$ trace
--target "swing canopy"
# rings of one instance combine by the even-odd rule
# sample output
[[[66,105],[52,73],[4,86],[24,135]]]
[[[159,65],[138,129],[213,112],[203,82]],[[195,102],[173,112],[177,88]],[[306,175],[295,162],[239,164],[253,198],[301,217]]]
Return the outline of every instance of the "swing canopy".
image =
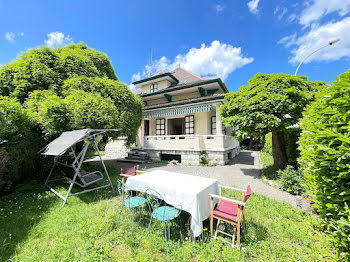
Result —
[[[45,184],[50,190],[64,201],[63,205],[66,204],[68,197],[104,188],[110,187],[114,193],[114,189],[106,168],[97,145],[96,136],[102,135],[104,133],[112,131],[119,131],[119,129],[83,129],[64,132],[58,137],[37,153],[47,156],[54,156],[54,163],[48,176]],[[97,152],[101,163],[104,169],[105,174],[108,180],[107,184],[92,188],[89,186],[96,183],[104,178],[103,172],[97,171],[89,172],[81,169],[89,145],[92,145]],[[59,168],[65,179],[66,179],[71,183],[66,196],[63,196],[52,187],[49,184],[54,181],[50,179],[53,172],[56,167]],[[84,146],[80,152],[75,152],[74,145],[84,141]],[[79,186],[85,190],[75,193],[70,193],[74,184]],[[70,168],[74,172],[70,176],[61,168],[62,166]],[[70,163],[60,161],[60,158],[69,156],[73,161]]]
[[[77,130],[64,132],[57,138],[44,147],[43,149],[38,152],[42,155],[44,155],[59,156],[64,154],[66,151],[77,143],[81,141],[86,139],[90,134],[94,136],[110,131],[118,131],[118,129],[80,129],[82,130]]]

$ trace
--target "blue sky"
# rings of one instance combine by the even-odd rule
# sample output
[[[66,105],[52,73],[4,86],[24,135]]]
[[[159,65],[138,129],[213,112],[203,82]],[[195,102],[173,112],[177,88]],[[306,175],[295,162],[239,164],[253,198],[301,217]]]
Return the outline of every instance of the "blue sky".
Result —
[[[333,81],[335,76],[349,69],[350,41],[350,0],[334,0],[286,1],[256,0],[214,1],[205,0],[147,1],[67,1],[63,0],[37,1],[0,0],[0,64],[8,63],[17,57],[22,51],[42,45],[61,46],[70,42],[82,42],[108,55],[120,80],[128,84],[132,81],[146,76],[150,70],[147,65],[150,61],[151,50],[153,50],[152,72],[170,70],[179,65],[203,76],[217,75],[223,78],[231,91],[236,91],[258,72],[267,73],[294,73],[298,61],[311,51],[325,44],[330,40],[340,37],[342,41],[325,49],[309,59],[301,68],[299,73],[307,76],[312,80]]]

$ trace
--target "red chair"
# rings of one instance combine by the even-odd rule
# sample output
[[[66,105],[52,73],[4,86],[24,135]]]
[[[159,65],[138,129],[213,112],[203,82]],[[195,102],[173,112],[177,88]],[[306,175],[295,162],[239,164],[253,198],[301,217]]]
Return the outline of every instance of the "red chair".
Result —
[[[125,179],[131,176],[133,176],[137,175],[137,168],[135,165],[134,167],[126,168],[121,168],[121,174],[122,180],[122,184],[125,184]],[[124,199],[124,190],[122,190],[122,199]]]
[[[232,199],[221,196],[221,192],[220,191],[220,195],[209,194],[211,198],[211,208],[210,225],[210,229],[211,237],[213,237],[213,218],[218,219],[214,238],[217,239],[217,234],[221,233],[232,238],[232,243],[224,241],[231,244],[232,248],[234,247],[235,235],[235,231],[237,231],[237,246],[241,245],[240,244],[240,227],[241,220],[243,228],[245,225],[245,208],[246,202],[249,198],[252,192],[249,185],[246,190],[242,189],[219,185],[220,189],[223,188],[242,192],[243,197],[242,201]],[[232,235],[225,232],[219,230],[219,225],[221,221],[234,225],[234,230]],[[220,202],[214,210],[214,199],[218,199]]]

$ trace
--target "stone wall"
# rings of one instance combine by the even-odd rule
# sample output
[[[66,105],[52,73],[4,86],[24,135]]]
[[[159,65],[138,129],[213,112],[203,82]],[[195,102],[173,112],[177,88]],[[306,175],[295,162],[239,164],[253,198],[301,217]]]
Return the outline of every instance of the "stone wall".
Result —
[[[112,140],[107,143],[105,149],[105,157],[108,158],[112,159],[123,158],[127,156],[127,154],[131,149],[126,147],[125,145],[126,141],[126,138],[122,137]]]
[[[160,161],[161,159],[161,154],[168,154],[181,155],[181,163],[187,165],[199,165],[200,163],[200,151],[173,150],[155,150],[147,149],[149,150],[144,150],[153,161]],[[232,149],[224,151],[207,151],[208,157],[209,162],[213,164],[220,165],[225,165],[239,153],[240,149],[241,148],[237,147]],[[229,153],[231,153],[231,157],[229,160]]]

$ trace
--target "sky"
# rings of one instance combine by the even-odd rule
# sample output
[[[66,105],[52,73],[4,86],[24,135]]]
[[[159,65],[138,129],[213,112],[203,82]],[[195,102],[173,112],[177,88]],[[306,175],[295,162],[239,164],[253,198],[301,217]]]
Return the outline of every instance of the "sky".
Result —
[[[350,0],[310,0],[306,1],[240,0],[213,1],[209,0],[170,0],[150,1],[141,0],[115,1],[69,0],[34,1],[0,0],[0,65],[9,63],[30,48],[46,45],[52,48],[70,43],[82,42],[95,49],[108,55],[119,79],[134,88],[130,83],[161,71],[168,71],[180,66],[204,77],[219,76],[225,81],[230,91],[236,91],[257,73],[286,73],[293,74],[299,62],[312,51],[327,44],[330,40],[341,38],[339,42],[323,49],[312,56],[300,67],[299,74],[307,76],[310,80],[333,81],[335,77],[349,69],[350,45]]]

